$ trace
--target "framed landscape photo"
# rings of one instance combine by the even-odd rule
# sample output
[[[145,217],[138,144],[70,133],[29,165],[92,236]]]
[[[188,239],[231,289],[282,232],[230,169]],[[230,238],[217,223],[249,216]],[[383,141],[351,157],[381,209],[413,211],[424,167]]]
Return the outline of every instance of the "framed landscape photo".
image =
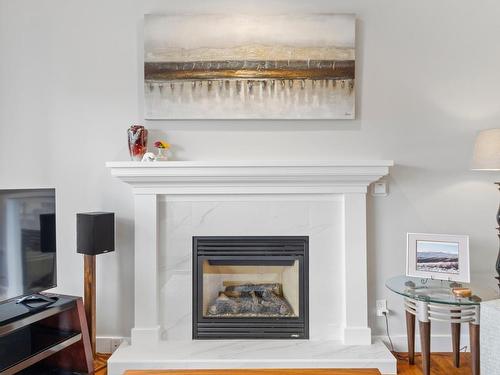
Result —
[[[469,283],[470,279],[469,254],[469,237],[464,235],[425,234],[419,233],[407,233],[407,276],[444,280]]]

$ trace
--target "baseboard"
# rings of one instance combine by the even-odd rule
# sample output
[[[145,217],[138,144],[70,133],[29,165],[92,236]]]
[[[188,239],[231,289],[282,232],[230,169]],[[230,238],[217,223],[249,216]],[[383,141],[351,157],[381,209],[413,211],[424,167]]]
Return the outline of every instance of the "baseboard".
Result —
[[[111,336],[100,336],[96,338],[96,349],[98,353],[113,353],[120,344],[125,340],[130,341],[131,338]],[[431,335],[431,350],[434,352],[452,352],[451,335]],[[407,335],[395,335],[391,337],[395,350],[399,352],[407,352]],[[468,335],[461,335],[461,347],[467,347],[464,351],[470,351],[469,339]],[[381,335],[377,336],[375,335],[371,337],[373,341],[378,340],[382,341],[390,349],[390,344],[387,336]],[[420,351],[420,338],[417,333],[415,340],[416,352]]]
[[[98,336],[100,337],[96,337],[96,352],[99,353],[113,353],[123,341],[127,339],[128,338],[123,337],[109,336]]]
[[[441,334],[443,335],[431,335],[431,352],[452,352],[452,346],[451,335]],[[407,343],[407,335],[390,335],[394,346],[395,351],[400,352],[408,352]],[[461,335],[461,348],[467,347],[461,351],[470,351],[469,335]],[[373,336],[373,340],[381,340],[390,349],[390,344],[387,336],[379,335],[381,336]],[[418,353],[420,350],[420,338],[418,334],[416,334],[415,341],[415,349]]]

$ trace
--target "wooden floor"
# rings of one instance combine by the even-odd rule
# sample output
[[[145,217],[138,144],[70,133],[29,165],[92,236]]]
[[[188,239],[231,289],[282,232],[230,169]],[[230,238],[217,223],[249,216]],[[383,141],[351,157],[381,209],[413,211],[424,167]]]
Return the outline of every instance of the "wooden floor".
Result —
[[[458,369],[454,368],[452,361],[452,357],[450,353],[433,353],[431,357],[431,365],[432,375],[471,375],[470,364],[470,354],[466,353],[461,353],[462,366]],[[416,364],[413,366],[408,365],[406,353],[397,353],[398,361],[398,375],[421,375],[421,357],[417,352],[415,360]],[[359,375],[364,373],[359,371],[353,372],[349,372],[345,370],[334,373],[337,375]],[[96,375],[107,375],[106,368],[102,368],[96,372]],[[213,372],[205,373],[207,375],[214,375]],[[271,374],[267,373],[266,375],[276,375],[276,371]],[[365,372],[368,375],[373,373],[370,372]],[[291,375],[290,373],[283,375]],[[198,374],[203,375],[203,374],[198,372]],[[152,371],[151,374],[155,374]]]
[[[431,353],[431,371],[432,375],[471,375],[470,358],[470,353],[461,353],[461,367],[458,369],[454,367],[451,353]],[[408,365],[407,357],[407,353],[397,353],[398,361],[398,375],[422,375],[421,359],[420,355],[416,352],[415,361],[415,365],[413,366]]]
[[[371,370],[362,370],[358,369],[354,370],[346,369],[337,369],[333,370],[323,369],[276,369],[254,370],[244,369],[246,370],[174,370],[154,371],[148,370],[144,371],[136,370],[126,371],[124,375],[257,375],[255,374],[262,375],[380,375],[380,373],[377,369]]]

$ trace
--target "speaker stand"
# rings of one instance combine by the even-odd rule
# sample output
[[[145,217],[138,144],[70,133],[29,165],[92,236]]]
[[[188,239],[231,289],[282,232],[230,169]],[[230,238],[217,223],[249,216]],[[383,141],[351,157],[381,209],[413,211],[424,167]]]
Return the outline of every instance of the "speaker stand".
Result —
[[[84,306],[91,343],[93,359],[96,357],[96,262],[95,255],[84,255]]]

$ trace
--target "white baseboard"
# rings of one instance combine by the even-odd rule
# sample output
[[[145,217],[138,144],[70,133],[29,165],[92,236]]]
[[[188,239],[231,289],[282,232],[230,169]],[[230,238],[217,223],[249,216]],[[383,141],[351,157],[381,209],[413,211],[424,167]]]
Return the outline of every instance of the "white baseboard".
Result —
[[[96,337],[96,352],[99,353],[113,353],[123,341],[127,339],[128,338],[123,337],[107,336],[99,336],[101,337]]]
[[[131,338],[111,336],[101,336],[96,338],[96,351],[99,353],[113,353],[120,344],[125,340],[130,341]],[[451,335],[431,335],[431,352],[452,352]],[[407,352],[407,335],[395,335],[391,336],[396,352]],[[466,347],[465,351],[470,351],[469,339],[468,335],[461,335],[461,348]],[[378,340],[382,341],[389,349],[390,347],[388,337],[383,335],[375,336],[372,337],[373,341]],[[415,343],[415,349],[418,353],[420,350],[420,338],[418,334],[416,334]]]
[[[443,334],[439,335],[431,335],[431,352],[452,352],[451,335],[446,335]],[[400,352],[408,352],[407,343],[407,335],[390,335],[394,346],[395,351]],[[469,336],[467,335],[461,335],[460,347],[462,348],[466,347],[466,349],[462,349],[462,351],[470,351]],[[390,345],[387,336],[381,335],[379,336],[373,336],[373,340],[381,340],[390,349]],[[415,349],[418,353],[420,350],[420,338],[416,331],[415,344]]]

